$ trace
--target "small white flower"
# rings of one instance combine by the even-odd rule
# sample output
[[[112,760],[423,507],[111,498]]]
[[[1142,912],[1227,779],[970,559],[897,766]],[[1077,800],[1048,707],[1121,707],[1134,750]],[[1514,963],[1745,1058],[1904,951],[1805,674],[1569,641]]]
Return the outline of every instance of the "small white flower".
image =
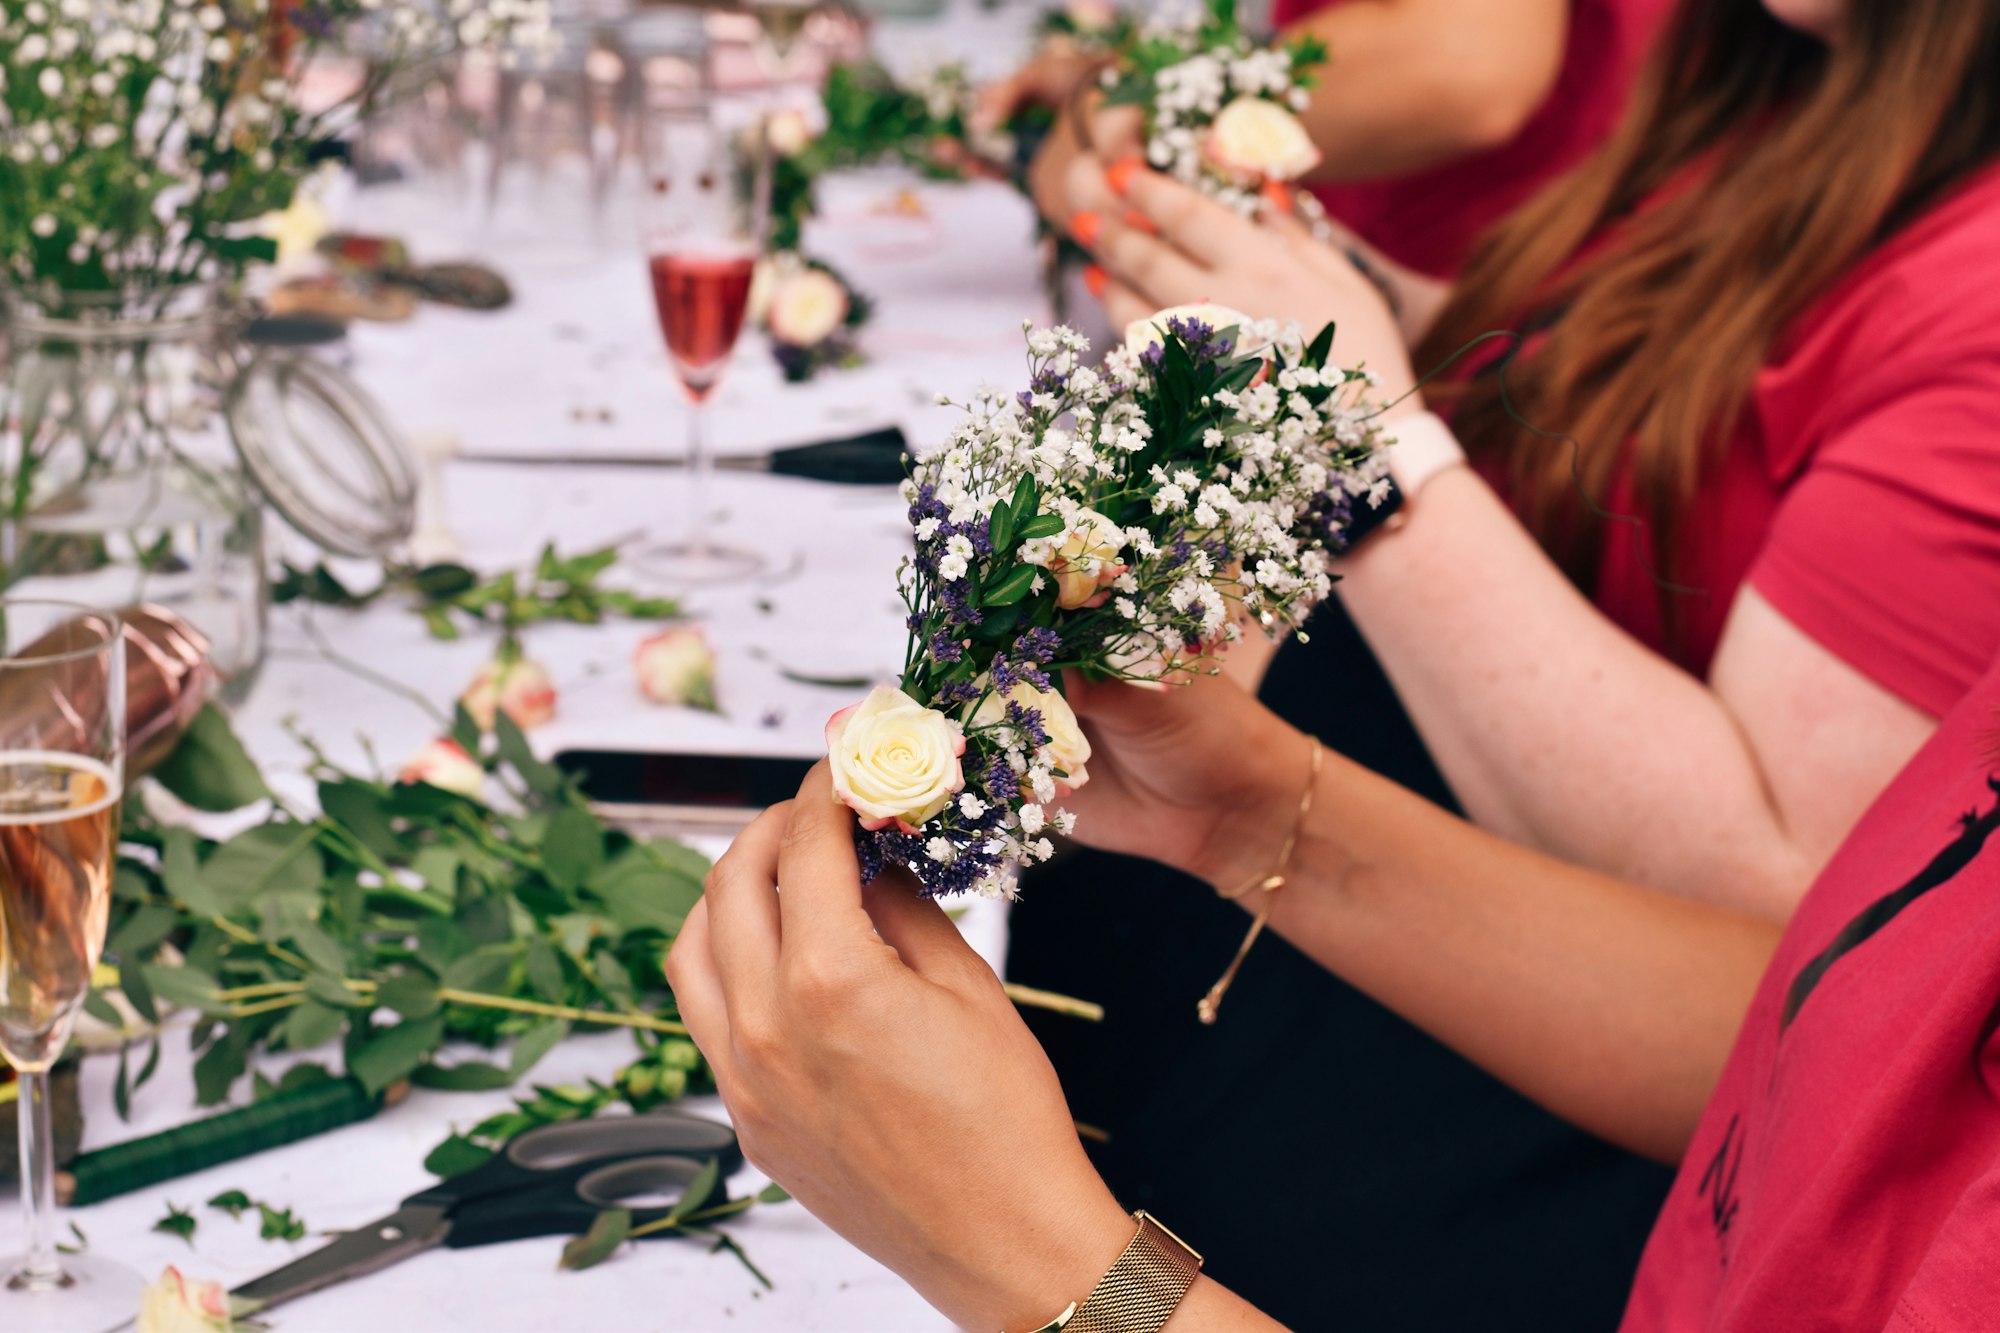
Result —
[[[949,840],[941,836],[932,838],[926,842],[924,848],[926,856],[939,864],[948,866],[954,862],[958,855],[957,850]]]
[[[45,239],[53,236],[57,228],[57,220],[52,214],[42,213],[33,218],[30,224],[30,230],[35,236]]]
[[[37,85],[44,97],[55,98],[63,93],[64,81],[62,74],[56,68],[44,67],[37,76]]]
[[[988,808],[987,804],[970,791],[962,793],[958,801],[959,809],[969,819],[978,819],[984,816]]]

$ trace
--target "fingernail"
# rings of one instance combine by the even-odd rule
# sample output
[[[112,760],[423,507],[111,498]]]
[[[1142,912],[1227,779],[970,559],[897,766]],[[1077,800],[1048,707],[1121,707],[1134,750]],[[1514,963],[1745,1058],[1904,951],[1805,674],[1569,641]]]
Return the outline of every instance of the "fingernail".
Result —
[[[1142,166],[1141,159],[1136,156],[1130,156],[1113,163],[1105,171],[1107,183],[1114,193],[1122,197],[1127,193],[1134,178]]]
[[[1121,218],[1123,225],[1147,234],[1158,234],[1159,227],[1151,218],[1135,209],[1126,209]]]
[[[1086,265],[1083,271],[1083,283],[1092,296],[1101,299],[1108,287],[1108,275],[1105,269],[1097,264]]]
[[[1101,229],[1101,217],[1095,211],[1084,211],[1076,213],[1070,220],[1068,228],[1073,238],[1081,245],[1087,248],[1093,245]]]
[[[1282,182],[1267,181],[1260,192],[1265,203],[1274,211],[1283,215],[1291,215],[1296,207],[1294,194],[1291,188]]]

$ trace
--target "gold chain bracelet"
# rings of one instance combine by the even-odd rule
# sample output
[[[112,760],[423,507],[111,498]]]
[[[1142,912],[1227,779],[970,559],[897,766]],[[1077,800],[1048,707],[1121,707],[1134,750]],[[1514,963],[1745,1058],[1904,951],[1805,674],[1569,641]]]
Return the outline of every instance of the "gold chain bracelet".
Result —
[[[1222,1001],[1249,952],[1264,929],[1274,905],[1275,893],[1287,883],[1286,875],[1312,805],[1324,759],[1324,748],[1318,738],[1310,737],[1310,775],[1300,798],[1293,826],[1283,844],[1273,872],[1266,876],[1254,877],[1232,892],[1224,892],[1219,895],[1235,902],[1256,889],[1264,895],[1249,929],[1224,973],[1199,1002],[1197,1008],[1198,1017],[1204,1025],[1214,1025]]]

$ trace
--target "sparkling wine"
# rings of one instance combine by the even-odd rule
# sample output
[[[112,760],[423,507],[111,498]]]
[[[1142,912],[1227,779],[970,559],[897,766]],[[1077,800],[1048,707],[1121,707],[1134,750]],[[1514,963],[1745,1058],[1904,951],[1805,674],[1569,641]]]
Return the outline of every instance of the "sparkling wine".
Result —
[[[84,756],[52,751],[0,751],[0,1049],[13,1064],[26,1069],[46,1068],[62,1051],[75,1012],[88,990],[105,939],[118,820],[119,785],[111,768]]]
[[[746,312],[755,265],[752,255],[654,254],[649,262],[657,315],[671,355],[684,385],[695,398],[703,398],[715,385],[741,331]]]

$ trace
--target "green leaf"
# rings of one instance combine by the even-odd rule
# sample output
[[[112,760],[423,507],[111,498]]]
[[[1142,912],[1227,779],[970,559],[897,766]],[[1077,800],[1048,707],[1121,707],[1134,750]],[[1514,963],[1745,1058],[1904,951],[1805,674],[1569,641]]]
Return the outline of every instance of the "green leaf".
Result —
[[[690,1182],[680,1198],[673,1206],[664,1220],[668,1227],[676,1226],[688,1215],[706,1206],[714,1195],[720,1178],[721,1160],[710,1156]]]
[[[441,980],[444,988],[483,994],[496,994],[503,991],[512,965],[512,951],[495,946],[488,946],[458,958],[446,970]]]
[[[341,1030],[347,1019],[346,1011],[309,998],[290,1011],[283,1026],[284,1041],[288,1049],[296,1051],[308,1050],[332,1040]]]
[[[260,1215],[260,1239],[267,1240],[296,1241],[305,1238],[307,1228],[302,1219],[296,1217],[289,1208],[279,1209],[260,1201],[255,1205]]]
[[[429,1018],[404,1021],[368,1041],[350,1054],[347,1063],[348,1072],[359,1081],[371,1095],[379,1095],[391,1084],[407,1077],[443,1042],[444,1022],[440,1014]]]
[[[188,907],[207,915],[227,916],[251,906],[265,890],[280,886],[300,892],[317,892],[324,881],[324,864],[317,846],[318,826],[310,824],[276,823],[254,826],[223,844],[201,865],[193,890],[201,902],[188,901]]]
[[[120,988],[127,1000],[143,1020],[149,1024],[158,1024],[159,1017],[150,985],[144,973],[143,965],[127,964],[120,967]]]
[[[1045,513],[1036,515],[1023,524],[1018,534],[1019,539],[1025,541],[1055,536],[1064,531],[1064,523],[1060,516],[1052,513]]]
[[[555,949],[544,936],[537,934],[528,937],[523,959],[525,977],[542,999],[558,1003],[563,999],[566,988],[564,975]]]
[[[369,1007],[358,992],[344,985],[340,979],[320,972],[311,972],[305,976],[305,986],[307,994],[322,1003],[332,1007],[345,1009]]]
[[[427,1155],[423,1163],[425,1170],[442,1179],[450,1179],[483,1165],[495,1155],[492,1150],[476,1144],[461,1134],[453,1133]]]
[[[500,756],[507,765],[513,768],[532,791],[542,796],[554,796],[563,789],[564,777],[560,770],[536,757],[523,732],[504,712],[496,712],[495,731]]]
[[[792,1197],[784,1188],[774,1183],[768,1185],[757,1194],[757,1202],[765,1204],[775,1204],[790,1201]]]
[[[995,559],[1003,559],[1012,551],[1015,532],[1015,523],[1011,507],[1006,505],[996,505],[989,518],[989,538]]]
[[[123,1029],[125,1018],[100,989],[92,988],[86,995],[83,1002],[84,1011],[95,1020],[114,1030]]]
[[[645,848],[635,847],[620,855],[591,883],[591,892],[603,903],[606,913],[622,932],[651,929],[672,937],[702,894],[702,881],[660,864]]]
[[[409,970],[395,975],[380,983],[375,994],[377,1004],[390,1009],[406,1019],[426,1018],[438,1012],[440,1007],[436,981],[421,971]]]
[[[215,1196],[208,1201],[208,1207],[227,1212],[232,1219],[239,1218],[253,1206],[253,1201],[242,1190],[229,1190]]]
[[[450,1066],[431,1064],[420,1065],[411,1073],[411,1081],[418,1086],[442,1091],[486,1091],[506,1087],[514,1081],[509,1071],[493,1064],[476,1061],[466,1061]]]
[[[455,896],[458,884],[458,873],[464,858],[454,849],[441,843],[422,848],[410,861],[410,870],[431,889],[441,894]]]
[[[137,964],[150,955],[168,938],[179,923],[179,915],[168,903],[148,902],[136,908],[112,933],[105,950],[121,964]]]
[[[599,1213],[586,1233],[573,1239],[563,1247],[559,1268],[578,1271],[593,1267],[607,1259],[627,1238],[632,1228],[632,1215],[628,1208],[611,1208]]]
[[[550,1051],[560,1044],[570,1031],[570,1026],[566,1021],[556,1020],[541,1024],[518,1037],[511,1052],[509,1068],[510,1081],[522,1077]]]
[[[247,1068],[247,1048],[249,1040],[247,1030],[240,1023],[232,1025],[209,1045],[196,1062],[194,1070],[198,1105],[213,1106],[225,1100],[231,1087]]]
[[[138,969],[151,996],[166,1003],[192,1008],[204,1013],[221,1014],[228,1012],[231,1004],[217,997],[218,988],[213,977],[190,965],[173,966],[160,964],[143,964]]]
[[[197,1226],[197,1221],[191,1212],[167,1202],[168,1214],[153,1225],[152,1231],[178,1236],[190,1246]]]
[[[213,812],[232,811],[269,797],[271,793],[220,709],[205,705],[167,759],[152,774],[179,799],[198,810]]]
[[[462,703],[455,703],[450,736],[467,754],[476,758],[481,755],[483,735],[480,728]]]
[[[549,821],[541,846],[543,868],[551,883],[566,893],[574,892],[588,882],[603,863],[605,854],[603,826],[597,818],[580,807],[566,805],[555,812]]]
[[[334,977],[344,976],[346,972],[346,957],[342,947],[317,925],[307,923],[294,927],[290,937],[297,949],[313,966]]]
[[[350,833],[368,849],[385,858],[398,858],[402,853],[401,842],[391,825],[384,808],[384,796],[367,784],[351,779],[335,782],[321,782],[318,791],[321,807],[327,817]]]
[[[1008,606],[1018,602],[1027,595],[1033,582],[1039,571],[1037,567],[1025,564],[1018,564],[986,591],[983,601],[986,606]]]

